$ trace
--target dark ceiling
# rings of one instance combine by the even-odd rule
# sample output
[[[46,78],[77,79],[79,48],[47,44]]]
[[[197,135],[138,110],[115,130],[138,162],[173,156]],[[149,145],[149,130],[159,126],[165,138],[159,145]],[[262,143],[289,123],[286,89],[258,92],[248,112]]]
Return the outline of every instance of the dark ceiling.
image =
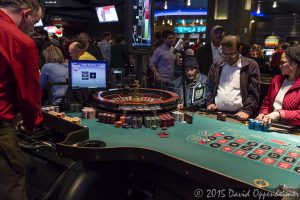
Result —
[[[298,0],[278,0],[276,1],[277,5],[276,9],[272,7],[274,2],[274,0],[254,0],[252,4],[252,10],[256,10],[259,1],[261,4],[261,12],[262,12],[266,15],[291,15],[295,13],[296,14],[300,14],[300,1]]]
[[[97,18],[95,10],[95,6],[111,5],[112,4],[116,5],[117,12],[119,16],[120,23],[124,23],[125,17],[125,0],[42,0],[45,7],[45,20],[48,25],[54,20],[61,21],[59,22],[72,24],[97,22]],[[271,15],[290,15],[294,13],[300,14],[300,0],[277,0],[277,8],[272,7],[274,0],[252,0],[252,11],[255,11],[259,1],[261,5],[261,12],[265,14],[266,16]],[[168,9],[176,10],[183,9],[207,9],[208,0],[191,0],[191,6],[187,7],[186,2],[187,0],[168,0]],[[165,0],[155,0],[155,10],[163,10]]]
[[[260,2],[261,6],[261,12],[265,14],[266,15],[283,15],[297,13],[295,14],[300,14],[300,0],[276,0],[277,6],[276,8],[272,8],[274,0],[252,0],[252,6],[251,10],[254,11],[257,9],[258,2]],[[186,8],[207,9],[207,6],[208,0],[190,0],[192,5],[188,7],[186,4],[186,0],[167,0],[168,4],[168,9],[182,9]],[[165,0],[156,0],[155,3],[155,9],[158,10],[162,10],[164,5]],[[229,2],[233,2],[231,1],[229,0]]]

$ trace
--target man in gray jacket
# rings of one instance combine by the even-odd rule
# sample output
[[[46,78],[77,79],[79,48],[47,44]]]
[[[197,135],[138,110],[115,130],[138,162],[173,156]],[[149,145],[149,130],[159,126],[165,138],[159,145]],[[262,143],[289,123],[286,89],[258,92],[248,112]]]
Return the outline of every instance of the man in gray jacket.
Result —
[[[208,89],[207,108],[209,110],[216,110],[234,113],[238,120],[246,120],[251,116],[255,116],[258,109],[260,89],[260,72],[258,64],[254,60],[243,57],[238,51],[240,42],[239,36],[228,35],[223,38],[221,42],[222,48],[222,58],[213,63],[208,74],[208,81],[207,85]]]

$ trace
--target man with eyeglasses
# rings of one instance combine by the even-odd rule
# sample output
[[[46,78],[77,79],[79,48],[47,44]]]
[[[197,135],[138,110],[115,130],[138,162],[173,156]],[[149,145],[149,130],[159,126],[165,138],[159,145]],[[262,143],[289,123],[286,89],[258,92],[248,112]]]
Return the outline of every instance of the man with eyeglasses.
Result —
[[[229,35],[223,38],[221,42],[222,48],[222,58],[214,63],[209,71],[207,87],[208,87],[207,105],[207,109],[212,111],[217,110],[232,113],[236,116],[238,120],[247,120],[250,116],[254,116],[258,108],[260,88],[259,79],[260,81],[260,73],[258,64],[254,60],[241,56],[238,51],[240,42],[239,36]]]

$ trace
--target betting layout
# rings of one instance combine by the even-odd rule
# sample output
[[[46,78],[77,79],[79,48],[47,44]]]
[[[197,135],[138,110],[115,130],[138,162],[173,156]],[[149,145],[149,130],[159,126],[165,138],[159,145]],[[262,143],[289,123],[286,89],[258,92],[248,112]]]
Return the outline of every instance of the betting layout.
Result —
[[[189,135],[186,140],[201,145],[211,148],[217,149],[221,151],[229,153],[259,162],[272,166],[291,171],[300,174],[300,143],[290,143],[267,136],[262,134],[260,135],[226,127],[218,131],[201,131],[198,133],[193,135]]]

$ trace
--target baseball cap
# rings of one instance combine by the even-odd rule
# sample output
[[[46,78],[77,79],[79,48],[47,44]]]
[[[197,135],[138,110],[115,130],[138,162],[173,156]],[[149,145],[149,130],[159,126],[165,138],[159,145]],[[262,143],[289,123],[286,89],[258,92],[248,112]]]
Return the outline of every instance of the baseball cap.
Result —
[[[194,56],[194,51],[190,48],[185,50],[185,55],[190,56]]]
[[[221,29],[224,33],[224,28],[223,27],[219,25],[216,25],[212,27],[211,32],[212,33],[219,29]]]

